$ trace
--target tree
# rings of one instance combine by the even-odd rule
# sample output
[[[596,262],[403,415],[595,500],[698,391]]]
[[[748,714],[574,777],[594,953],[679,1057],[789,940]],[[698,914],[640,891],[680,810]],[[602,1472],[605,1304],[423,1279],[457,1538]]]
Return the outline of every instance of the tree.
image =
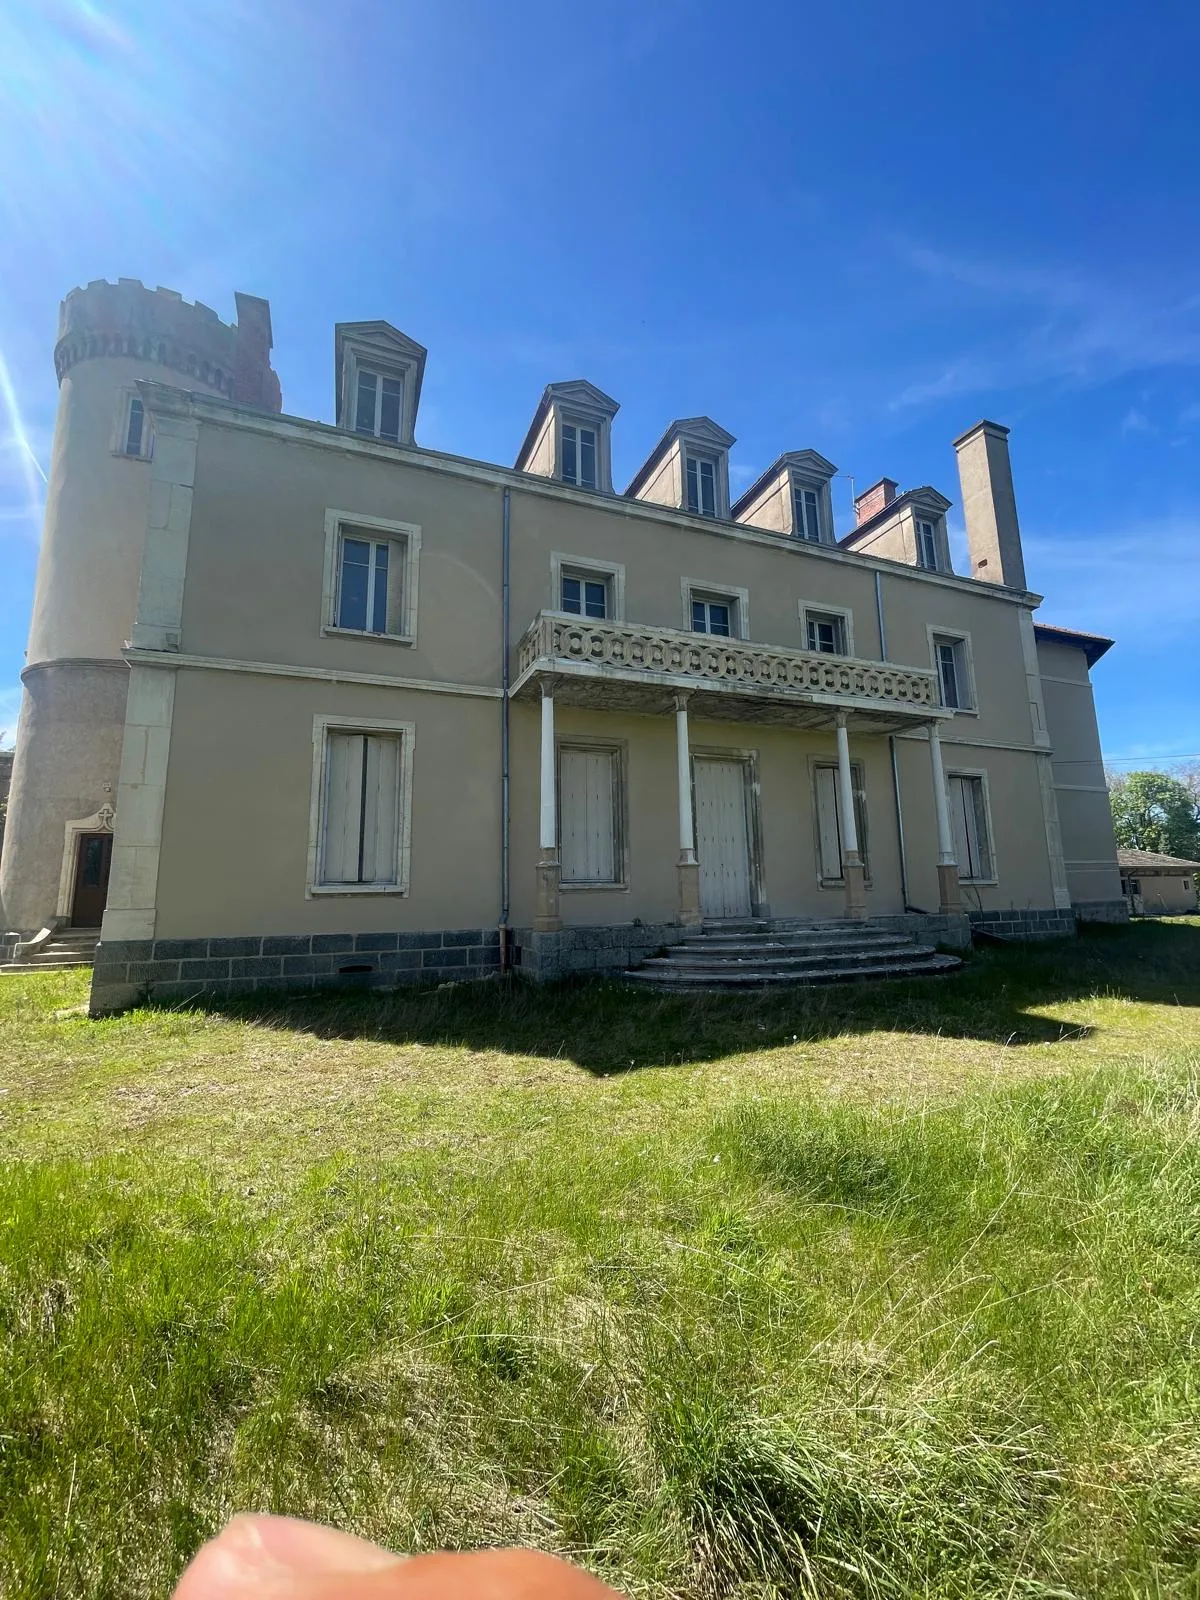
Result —
[[[1151,851],[1190,860],[1200,858],[1200,796],[1185,781],[1162,772],[1144,771],[1124,775],[1110,774],[1108,780],[1116,842],[1119,847]]]

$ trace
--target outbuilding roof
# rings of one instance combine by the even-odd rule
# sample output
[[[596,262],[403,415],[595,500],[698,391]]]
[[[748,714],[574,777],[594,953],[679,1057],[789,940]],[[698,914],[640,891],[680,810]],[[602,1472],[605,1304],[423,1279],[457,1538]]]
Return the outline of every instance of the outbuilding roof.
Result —
[[[1154,875],[1182,875],[1200,872],[1200,863],[1170,856],[1165,854],[1135,849],[1118,849],[1116,853],[1119,867],[1122,871],[1137,872]]]

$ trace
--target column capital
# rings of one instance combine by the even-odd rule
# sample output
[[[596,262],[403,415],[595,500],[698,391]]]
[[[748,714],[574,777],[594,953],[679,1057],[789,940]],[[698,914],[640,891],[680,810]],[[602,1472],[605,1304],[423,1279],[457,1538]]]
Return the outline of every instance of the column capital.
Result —
[[[673,699],[673,708],[676,712],[683,711],[687,712],[692,693],[691,691],[679,691],[674,694]]]
[[[839,729],[845,730],[848,725],[848,712],[840,710],[835,713],[835,726]]]

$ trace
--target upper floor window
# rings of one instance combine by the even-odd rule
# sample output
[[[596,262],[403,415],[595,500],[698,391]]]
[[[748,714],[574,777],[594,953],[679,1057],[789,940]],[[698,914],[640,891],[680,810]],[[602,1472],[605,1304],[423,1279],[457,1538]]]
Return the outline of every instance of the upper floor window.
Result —
[[[934,633],[931,635],[935,668],[938,677],[939,697],[942,705],[952,709],[969,710],[974,708],[971,667],[966,637]]]
[[[360,368],[357,372],[355,431],[395,442],[400,438],[403,397],[403,379]]]
[[[415,632],[417,565],[420,531],[416,526],[373,519],[340,518],[334,511],[327,514],[326,630],[363,634],[410,643]]]
[[[606,619],[611,613],[610,583],[607,577],[583,572],[574,572],[564,569],[561,574],[560,608],[563,612],[595,619]]]
[[[597,434],[595,428],[578,423],[564,420],[561,424],[561,477],[563,482],[590,489],[597,488]]]
[[[916,523],[918,564],[926,570],[937,571],[939,566],[937,532],[935,522],[918,518]]]
[[[822,539],[820,500],[820,492],[816,489],[797,484],[793,487],[794,505],[794,524],[796,536],[809,542],[819,543]]]
[[[717,464],[713,458],[688,454],[686,458],[686,509],[695,514],[715,517],[717,513]]]
[[[841,614],[810,611],[806,613],[807,645],[809,651],[842,655],[848,654],[846,638],[846,620]]]

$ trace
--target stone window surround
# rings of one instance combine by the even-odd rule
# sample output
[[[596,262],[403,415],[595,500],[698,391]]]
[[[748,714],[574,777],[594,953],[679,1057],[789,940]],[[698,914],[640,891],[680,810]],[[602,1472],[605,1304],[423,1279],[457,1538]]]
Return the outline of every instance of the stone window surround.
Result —
[[[328,636],[351,637],[410,647],[417,643],[418,589],[419,563],[422,534],[421,525],[328,508],[325,513],[325,547],[323,579],[321,634]],[[399,632],[382,634],[366,630],[344,628],[337,624],[337,599],[339,583],[339,551],[344,529],[358,528],[373,534],[381,534],[404,547],[402,588],[403,626]]]
[[[628,756],[628,741],[567,734],[556,740],[555,758],[556,814],[561,835],[562,813],[560,756],[564,749],[602,751],[615,757],[614,838],[614,860],[618,873],[612,881],[599,883],[560,881],[559,888],[563,894],[629,893]]]
[[[829,480],[810,476],[793,468],[788,473],[788,515],[790,522],[790,534],[801,544],[831,546],[837,543],[833,520],[831,485]],[[817,494],[818,508],[819,539],[815,541],[809,540],[801,533],[796,520],[795,502],[796,494],[806,490]]]
[[[562,610],[562,579],[564,574],[603,579],[608,584],[611,612],[604,620],[625,622],[625,567],[623,563],[599,560],[591,557],[584,557],[553,551],[550,557],[550,604],[547,609],[555,615],[570,618],[576,615]]]
[[[309,823],[309,837],[305,897],[388,895],[404,897],[408,896],[410,871],[413,749],[415,742],[415,722],[402,720],[354,717],[318,713],[313,719],[313,760]],[[356,733],[388,733],[401,736],[400,791],[398,802],[397,878],[394,884],[347,884],[327,885],[319,882],[322,825],[324,809],[327,734],[332,730]]]
[[[683,620],[683,632],[694,632],[692,620],[692,600],[697,599],[730,603],[734,614],[734,626],[729,639],[749,640],[750,636],[749,603],[749,590],[718,582],[709,582],[686,577],[681,578],[681,589]],[[707,634],[703,637],[721,637]]]
[[[801,599],[797,602],[801,629],[801,649],[809,650],[807,621],[809,612],[819,615],[840,617],[843,622],[847,657],[855,657],[854,634],[854,614],[852,608]]]
[[[420,363],[418,359],[378,346],[368,339],[357,339],[347,334],[344,344],[341,402],[341,425],[343,430],[360,438],[368,438],[385,447],[413,446],[418,387],[420,380]],[[374,433],[359,433],[355,426],[357,399],[358,375],[360,369],[375,373],[380,377],[398,380],[402,386],[398,440],[383,438]]]
[[[978,697],[971,634],[966,630],[934,624],[926,624],[930,662],[937,680],[938,692],[938,703],[942,705],[940,669],[937,658],[937,645],[941,642],[954,643],[962,645],[962,657],[964,668],[964,682],[959,686],[966,694],[968,703],[952,709],[956,716],[979,717]]]
[[[999,882],[995,831],[993,824],[988,772],[986,768],[971,768],[959,766],[947,766],[944,772],[948,783],[954,777],[978,779],[982,781],[985,820],[987,831],[987,845],[991,863],[991,876],[986,878],[970,878],[965,875],[962,864],[958,864],[960,882],[965,885],[983,887],[998,886]]]

